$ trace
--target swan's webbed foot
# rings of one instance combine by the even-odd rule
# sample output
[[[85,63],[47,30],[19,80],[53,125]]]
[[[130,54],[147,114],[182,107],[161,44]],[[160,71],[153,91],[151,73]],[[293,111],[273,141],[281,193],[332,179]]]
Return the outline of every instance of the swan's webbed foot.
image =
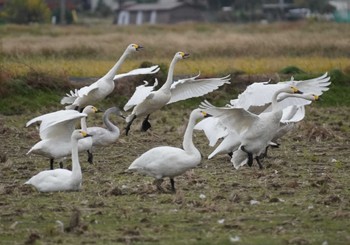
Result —
[[[249,167],[251,167],[253,163],[253,154],[247,151],[244,146],[241,146],[241,150],[246,153],[247,153],[248,157],[248,161],[247,163]]]
[[[88,160],[87,161],[91,164],[93,164],[93,156],[92,152],[89,151],[91,150],[87,150],[88,156]]]
[[[135,114],[131,120],[130,120],[125,128],[126,131],[126,135],[127,137],[129,130],[130,132],[131,126],[133,122],[136,118],[136,116]]]
[[[151,125],[149,121],[148,121],[150,114],[148,114],[142,123],[141,130],[141,131],[146,132],[150,127],[151,129]]]
[[[53,167],[54,163],[54,159],[52,158],[50,158],[50,169],[53,170],[54,169],[54,165]]]

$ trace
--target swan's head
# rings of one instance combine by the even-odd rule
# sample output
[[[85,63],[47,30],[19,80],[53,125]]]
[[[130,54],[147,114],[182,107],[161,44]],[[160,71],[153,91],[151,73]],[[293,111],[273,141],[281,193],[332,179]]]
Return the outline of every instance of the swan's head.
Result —
[[[77,140],[82,139],[87,137],[91,137],[93,135],[91,135],[86,132],[82,130],[77,130],[73,131],[71,138]]]
[[[90,114],[99,112],[99,110],[95,107],[91,105],[87,105],[89,106],[86,106],[82,112],[88,114],[88,115]]]
[[[127,47],[127,51],[129,52],[133,52],[138,51],[144,48],[143,47],[143,46],[136,44],[131,44]]]
[[[289,86],[291,87],[288,87],[286,92],[294,94],[303,94],[303,92],[301,92],[298,88],[294,86]]]
[[[209,117],[211,117],[211,115],[207,113],[207,112],[202,109],[198,108],[198,109],[193,110],[190,116],[190,117],[194,117],[196,120],[199,119]]]
[[[175,54],[175,58],[178,60],[185,59],[189,57],[189,54],[187,53],[182,52],[178,52]]]
[[[318,101],[320,99],[318,95],[313,94],[309,94],[307,95],[306,95],[310,101]]]

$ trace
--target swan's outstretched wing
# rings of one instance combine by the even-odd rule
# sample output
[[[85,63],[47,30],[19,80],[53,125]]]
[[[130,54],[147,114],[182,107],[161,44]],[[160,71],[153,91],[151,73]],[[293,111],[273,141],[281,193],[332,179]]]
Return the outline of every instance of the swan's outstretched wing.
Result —
[[[171,100],[166,104],[170,104],[181,100],[185,100],[189,98],[202,96],[217,89],[224,84],[229,84],[230,75],[224,77],[218,78],[197,79],[200,74],[191,78],[183,79],[179,80],[173,83],[171,87]]]
[[[327,87],[331,84],[330,80],[330,76],[329,78],[328,73],[326,73],[322,75],[322,76],[311,79],[298,81],[293,79],[293,78],[289,81],[277,83],[280,84],[288,84],[294,86],[295,86],[301,91],[305,93],[310,93],[314,94],[318,96],[322,95],[324,91],[328,91],[330,87]]]
[[[254,83],[248,86],[246,90],[238,96],[238,99],[230,101],[232,105],[243,108],[247,110],[256,112],[261,111],[265,106],[267,109],[267,104],[271,102],[274,94],[279,90],[286,86],[295,86],[301,91],[305,93],[311,93],[319,96],[325,91],[327,91],[330,84],[330,77],[327,76],[327,72],[325,74],[319,77],[311,79],[300,81],[296,81],[292,78],[290,81],[280,82],[276,84],[270,84],[267,82]],[[278,99],[279,101],[282,95],[279,95]],[[286,101],[293,101],[291,98]],[[298,99],[293,99],[295,103]]]
[[[113,79],[114,81],[116,80],[124,77],[138,75],[153,74],[159,71],[160,69],[158,65],[156,65],[146,68],[141,68],[135,69],[126,73],[119,74],[115,75]]]
[[[78,111],[72,110],[60,110],[60,111],[49,113],[35,118],[27,122],[27,127],[36,122],[41,122],[39,131],[40,137],[43,140],[48,138],[57,137],[70,137],[75,128],[76,121],[88,115],[84,113],[79,113]]]
[[[200,108],[204,109],[206,112],[214,116],[215,117],[219,118],[220,122],[228,129],[239,134],[240,134],[246,131],[247,129],[252,127],[252,126],[259,118],[258,116],[247,111],[242,108],[219,107],[216,107],[211,104],[207,101],[205,101],[200,104]]]
[[[156,79],[155,78],[155,82],[153,85],[149,86],[147,81],[144,81],[144,84],[137,87],[136,88],[134,93],[127,103],[125,105],[123,109],[126,111],[145,100],[147,97],[154,89],[158,84],[158,80]]]
[[[203,130],[205,134],[209,141],[209,146],[214,146],[219,139],[224,137],[228,135],[228,130],[224,127],[220,121],[220,119],[215,117],[209,117],[202,120],[198,123],[195,125],[194,129],[197,130]]]
[[[284,109],[283,110],[283,114],[281,120],[281,122],[282,124],[294,122],[294,123],[297,122],[301,121],[305,116],[305,109],[304,105],[298,105],[300,106],[293,105],[291,106],[289,106]]]
[[[98,89],[98,81],[88,86],[85,86],[79,89],[72,90],[68,93],[67,93],[65,97],[62,98],[60,102],[62,105],[67,104],[73,104],[77,98],[83,98],[83,97],[88,95],[90,92],[95,90]]]

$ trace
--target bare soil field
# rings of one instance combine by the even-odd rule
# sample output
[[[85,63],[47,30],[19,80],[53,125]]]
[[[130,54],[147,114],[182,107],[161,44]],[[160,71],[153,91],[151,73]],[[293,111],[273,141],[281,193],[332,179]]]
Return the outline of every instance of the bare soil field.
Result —
[[[307,108],[307,118],[280,141],[281,147],[269,151],[269,156],[263,160],[264,169],[260,171],[256,164],[251,168],[247,166],[235,171],[227,156],[221,155],[209,161],[207,157],[213,149],[209,147],[203,132],[196,131],[194,140],[203,155],[202,165],[175,179],[177,190],[176,194],[158,192],[152,183],[154,179],[134,173],[123,172],[135,158],[150,148],[162,145],[181,146],[183,132],[191,109],[171,106],[151,116],[152,129],[144,134],[138,130],[139,125],[134,125],[128,138],[123,134],[115,144],[107,147],[94,149],[94,164],[89,165],[86,154],[79,155],[83,171],[83,189],[78,192],[40,193],[23,183],[33,175],[49,167],[48,159],[36,155],[27,156],[26,152],[39,139],[36,127],[24,128],[26,121],[44,112],[11,116],[5,116],[0,118],[0,197],[0,236],[1,244],[350,244],[350,190],[349,186],[350,132],[350,108],[327,107],[323,108],[313,104]],[[88,125],[101,125],[100,114],[88,118]],[[121,129],[125,126],[123,120],[112,118]],[[163,187],[171,186],[167,178]],[[66,160],[65,167],[70,167],[70,160]]]

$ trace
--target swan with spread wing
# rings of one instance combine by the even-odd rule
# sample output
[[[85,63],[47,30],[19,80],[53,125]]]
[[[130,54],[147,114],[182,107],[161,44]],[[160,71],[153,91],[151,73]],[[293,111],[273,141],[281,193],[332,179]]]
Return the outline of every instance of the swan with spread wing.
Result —
[[[226,106],[229,108],[234,107],[238,108],[242,107],[250,112],[258,115],[262,113],[271,111],[271,102],[273,93],[283,86],[288,85],[296,85],[301,91],[307,91],[307,94],[290,94],[282,93],[278,95],[277,103],[275,106],[283,110],[283,114],[279,129],[272,141],[272,142],[276,142],[276,140],[292,129],[294,124],[300,121],[304,118],[305,114],[304,106],[318,99],[319,95],[328,90],[330,83],[327,73],[319,77],[307,80],[299,81],[292,80],[275,84],[270,84],[267,82],[259,83],[255,83],[251,85],[241,94],[235,100],[231,100],[231,104]],[[237,149],[240,144],[240,139],[236,132],[228,130],[220,121],[217,117],[204,119],[195,126],[195,129],[204,131],[209,141],[209,146],[214,146],[219,139],[224,138],[212,153],[207,157],[210,159],[218,154],[224,153],[230,154]]]
[[[145,117],[142,124],[141,131],[147,131],[151,126],[148,120],[151,113],[162,108],[163,107],[168,104],[194,97],[198,97],[204,95],[217,89],[224,84],[229,83],[230,78],[229,76],[217,78],[198,79],[199,75],[189,78],[180,80],[173,82],[173,76],[175,65],[179,60],[185,59],[190,55],[183,52],[177,52],[170,64],[166,81],[161,88],[156,91],[153,91],[157,83],[157,80],[154,86],[146,86],[147,84],[138,86],[134,94],[123,108],[126,111],[133,108],[132,112],[126,119],[127,124],[126,129],[126,135],[127,135],[134,120],[138,117]]]
[[[26,123],[26,127],[36,123],[40,122],[39,133],[41,140],[34,145],[27,153],[28,154],[32,153],[44,156],[50,158],[50,169],[53,169],[54,159],[61,159],[67,156],[71,153],[71,136],[75,128],[76,124],[80,119],[81,127],[85,132],[87,131],[86,118],[89,114],[95,113],[99,110],[95,107],[90,105],[85,107],[82,113],[75,110],[62,110],[42,115],[32,119]],[[92,152],[91,154],[92,141],[91,137],[78,140],[78,146],[79,152],[84,151],[88,151],[89,158],[89,162],[92,163]],[[59,167],[63,167],[62,162]]]
[[[100,101],[110,94],[114,89],[115,85],[114,81],[127,76],[131,76],[145,74],[152,74],[158,72],[159,68],[157,65],[147,68],[141,68],[133,70],[127,73],[119,74],[115,75],[118,70],[126,58],[128,56],[132,53],[138,51],[144,47],[137,44],[130,44],[126,49],[120,58],[110,70],[101,78],[99,80],[88,86],[83,87],[79,89],[73,90],[66,94],[66,96],[61,99],[61,104],[67,104],[66,109],[79,109],[83,108],[87,105],[91,104],[95,104],[96,102]]]

